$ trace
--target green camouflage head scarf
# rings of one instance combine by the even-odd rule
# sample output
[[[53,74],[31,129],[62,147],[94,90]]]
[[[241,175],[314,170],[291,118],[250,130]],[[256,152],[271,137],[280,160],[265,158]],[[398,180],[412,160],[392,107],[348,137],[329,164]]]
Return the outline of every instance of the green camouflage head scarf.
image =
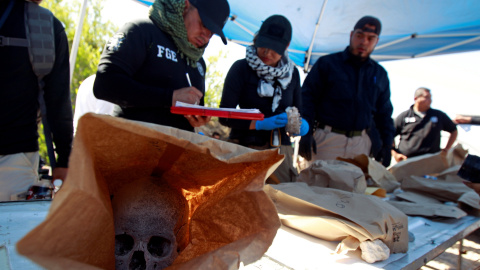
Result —
[[[185,0],[155,0],[155,1],[149,10],[149,17],[160,29],[168,33],[173,39],[177,47],[182,58],[186,58],[188,64],[194,67],[203,55],[205,48],[197,48],[188,41],[187,32],[184,22],[183,13],[185,6]]]

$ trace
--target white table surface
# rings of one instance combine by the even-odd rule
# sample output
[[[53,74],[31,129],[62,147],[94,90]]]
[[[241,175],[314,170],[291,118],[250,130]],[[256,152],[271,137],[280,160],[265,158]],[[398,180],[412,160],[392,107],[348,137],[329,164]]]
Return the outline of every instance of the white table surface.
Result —
[[[394,269],[417,269],[440,254],[446,249],[480,227],[480,217],[468,216],[459,219],[431,219],[420,217],[409,217],[409,231],[415,235],[415,241],[409,243],[409,249],[408,253],[392,254],[387,260],[370,264],[361,259],[360,251],[350,252],[345,255],[333,254],[338,242],[325,241],[283,226],[279,229],[271,247],[259,261],[245,266],[241,266],[241,270],[268,269]],[[21,238],[46,218],[51,201],[24,201],[22,202],[0,202],[0,269],[41,269],[40,267],[16,252],[15,245]]]
[[[242,270],[266,269],[370,269],[417,269],[444,252],[448,248],[475,230],[480,227],[480,217],[467,216],[460,219],[431,219],[420,217],[408,217],[409,232],[413,233],[415,240],[409,243],[409,249],[407,253],[393,254],[386,260],[370,264],[361,259],[361,253],[358,249],[354,252],[349,252],[345,255],[339,255],[334,253],[336,247],[339,242],[325,241],[284,226],[279,229],[271,246],[262,258],[257,262],[241,267]]]

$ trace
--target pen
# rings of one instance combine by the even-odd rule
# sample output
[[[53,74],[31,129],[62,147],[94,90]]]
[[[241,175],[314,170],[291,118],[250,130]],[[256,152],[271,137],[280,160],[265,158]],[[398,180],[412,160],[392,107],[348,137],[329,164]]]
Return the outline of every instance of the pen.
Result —
[[[187,71],[186,76],[187,80],[190,87],[192,87],[191,81],[189,75]],[[197,105],[199,103],[197,102],[196,101],[194,105]]]
[[[189,86],[192,87],[191,81],[188,73],[186,73],[186,76]]]

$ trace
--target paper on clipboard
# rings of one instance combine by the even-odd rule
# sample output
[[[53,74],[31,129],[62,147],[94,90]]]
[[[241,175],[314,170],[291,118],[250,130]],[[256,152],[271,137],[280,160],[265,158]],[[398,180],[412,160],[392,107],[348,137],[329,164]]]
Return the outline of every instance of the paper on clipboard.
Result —
[[[245,109],[223,108],[214,108],[206,107],[199,105],[195,105],[177,101],[175,106],[171,106],[171,113],[177,114],[190,115],[214,116],[218,117],[227,118],[241,119],[250,120],[264,120],[264,115],[257,109]]]

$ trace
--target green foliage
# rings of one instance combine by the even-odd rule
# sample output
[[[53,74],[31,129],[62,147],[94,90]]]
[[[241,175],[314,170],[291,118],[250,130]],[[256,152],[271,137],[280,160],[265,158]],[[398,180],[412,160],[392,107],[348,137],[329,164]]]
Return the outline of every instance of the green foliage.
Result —
[[[226,59],[227,55],[225,51],[221,50],[218,55],[214,55],[207,58],[206,61],[208,63],[206,75],[206,82],[207,88],[205,96],[205,106],[208,107],[218,108],[219,107],[223,90],[224,80],[225,76],[222,61]],[[222,139],[228,137],[229,132],[229,128],[221,125],[218,120],[218,117],[212,117],[211,121],[206,125],[199,128],[198,130],[210,136],[215,131],[221,134]]]
[[[100,57],[102,51],[106,41],[117,29],[110,21],[104,21],[101,16],[101,11],[103,7],[105,0],[89,0],[87,6],[86,16],[85,16],[73,73],[71,88],[71,94],[73,109],[75,102],[79,86],[84,79],[91,75],[96,73],[97,67]],[[41,5],[49,9],[64,25],[68,40],[70,50],[72,50],[74,36],[76,31],[81,10],[82,0],[44,0]]]
[[[50,164],[50,162],[48,158],[48,154],[46,145],[45,138],[43,130],[43,125],[41,122],[38,128],[38,133],[40,136],[38,141],[39,145],[39,154],[42,158],[47,164]]]
[[[220,104],[224,81],[224,73],[221,67],[220,62],[226,58],[227,53],[221,50],[218,55],[214,55],[207,58],[207,63],[209,63],[207,67],[206,78],[206,82],[207,88],[205,96],[205,106],[210,107],[218,108]]]
[[[99,60],[106,41],[117,29],[111,22],[102,20],[101,13],[105,0],[89,0],[86,13],[83,24],[82,33],[80,40],[70,89],[72,104],[72,111],[74,111],[76,96],[79,86],[84,79],[91,75],[96,73]],[[70,51],[71,53],[75,32],[76,32],[82,4],[84,0],[45,0],[40,4],[51,11],[64,25],[68,40]],[[40,154],[46,160],[48,161],[43,128],[38,130],[40,136],[39,140]]]

